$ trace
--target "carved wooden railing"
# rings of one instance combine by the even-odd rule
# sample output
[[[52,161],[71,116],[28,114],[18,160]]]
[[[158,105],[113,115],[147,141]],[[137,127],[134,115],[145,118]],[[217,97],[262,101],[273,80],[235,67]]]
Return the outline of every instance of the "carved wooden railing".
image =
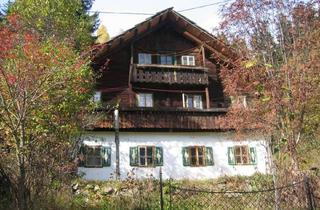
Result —
[[[159,129],[174,130],[223,130],[231,129],[226,126],[223,120],[227,110],[226,108],[219,108],[203,110],[194,110],[172,109],[165,109],[143,108],[125,108],[119,110],[120,122],[120,129],[130,130],[143,129],[155,130]],[[95,129],[102,129],[113,130],[113,120],[112,113],[108,113],[110,114],[105,115],[104,119],[95,125]]]
[[[158,83],[174,84],[203,85],[208,85],[208,74],[205,68],[201,67],[178,66],[170,65],[171,66],[165,65],[142,65],[134,64],[132,67],[132,76],[131,81],[134,82]]]

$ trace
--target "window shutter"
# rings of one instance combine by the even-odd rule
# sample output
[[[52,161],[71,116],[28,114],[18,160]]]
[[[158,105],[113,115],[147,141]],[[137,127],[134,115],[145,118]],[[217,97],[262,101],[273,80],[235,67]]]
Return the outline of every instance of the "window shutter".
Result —
[[[212,147],[206,147],[206,152],[205,150],[206,158],[206,164],[207,166],[211,166],[214,165],[213,152]]]
[[[102,147],[101,149],[102,165],[103,167],[107,167],[111,166],[111,147]]]
[[[234,153],[234,147],[228,147],[228,161],[229,165],[236,165]]]
[[[156,147],[155,150],[155,166],[163,166],[163,148],[161,147]]]
[[[83,167],[85,166],[85,162],[86,148],[84,145],[81,145],[79,152],[79,156],[77,157],[79,157],[79,161],[78,165],[79,167]]]
[[[250,164],[256,165],[257,163],[257,157],[256,148],[255,147],[251,147],[249,148],[250,158]]]
[[[130,166],[138,166],[139,164],[138,151],[138,147],[130,147],[130,155],[129,153],[130,157]]]
[[[189,150],[189,148],[187,147],[183,147],[182,150],[183,164],[185,166],[190,166]]]

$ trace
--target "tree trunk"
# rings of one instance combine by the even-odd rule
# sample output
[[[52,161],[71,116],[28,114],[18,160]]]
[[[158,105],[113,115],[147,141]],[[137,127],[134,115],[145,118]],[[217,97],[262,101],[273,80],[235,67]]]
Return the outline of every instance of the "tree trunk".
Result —
[[[297,150],[296,146],[297,146],[294,138],[291,137],[289,140],[288,144],[288,148],[291,160],[291,170],[293,175],[296,176],[299,174],[299,166]]]
[[[29,208],[29,191],[26,185],[27,180],[26,179],[25,161],[24,159],[23,154],[18,153],[17,158],[18,158],[19,170],[19,174],[17,182],[17,189],[16,187],[17,192],[15,193],[16,195],[17,206],[19,210],[28,210]]]

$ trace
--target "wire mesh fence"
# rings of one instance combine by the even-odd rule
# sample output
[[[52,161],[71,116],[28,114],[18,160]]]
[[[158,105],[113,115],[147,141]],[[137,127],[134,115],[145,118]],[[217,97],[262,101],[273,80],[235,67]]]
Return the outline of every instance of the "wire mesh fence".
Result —
[[[199,210],[204,209],[209,210],[213,209],[217,210],[222,209],[242,209],[240,210],[252,209],[317,209],[317,203],[316,199],[312,193],[311,188],[307,179],[305,179],[298,182],[294,182],[288,185],[276,188],[265,189],[249,191],[213,191],[196,188],[186,188],[174,186],[170,186],[170,190],[169,209],[176,209],[174,210],[183,209],[194,209]]]

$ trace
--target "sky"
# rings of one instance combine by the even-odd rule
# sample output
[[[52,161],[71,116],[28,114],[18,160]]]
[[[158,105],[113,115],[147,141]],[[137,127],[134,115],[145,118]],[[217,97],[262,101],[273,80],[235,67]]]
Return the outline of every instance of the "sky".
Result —
[[[95,0],[94,4],[91,10],[94,11],[122,12],[152,13],[153,14],[170,7],[174,7],[174,10],[179,11],[181,10],[204,5],[217,3],[216,5],[210,6],[189,11],[182,12],[180,13],[190,19],[201,27],[205,29],[210,32],[212,32],[213,27],[217,26],[219,22],[219,10],[222,5],[218,3],[224,0]],[[151,15],[129,15],[109,14],[105,14],[99,13],[100,23],[105,25],[111,37],[118,35],[121,31],[126,30],[143,21]],[[2,5],[9,0],[0,0],[0,5]]]
[[[209,4],[222,2],[222,0],[95,0],[92,10],[95,11],[126,12],[149,13],[155,13],[173,6],[176,11]],[[130,15],[108,14],[101,14],[100,12],[99,16],[101,23],[105,25],[111,37],[118,35],[121,31],[126,30],[143,21],[151,15]],[[219,22],[219,11],[221,4],[215,5],[184,12],[180,13],[190,19],[201,27],[211,32],[213,27],[217,26]]]

